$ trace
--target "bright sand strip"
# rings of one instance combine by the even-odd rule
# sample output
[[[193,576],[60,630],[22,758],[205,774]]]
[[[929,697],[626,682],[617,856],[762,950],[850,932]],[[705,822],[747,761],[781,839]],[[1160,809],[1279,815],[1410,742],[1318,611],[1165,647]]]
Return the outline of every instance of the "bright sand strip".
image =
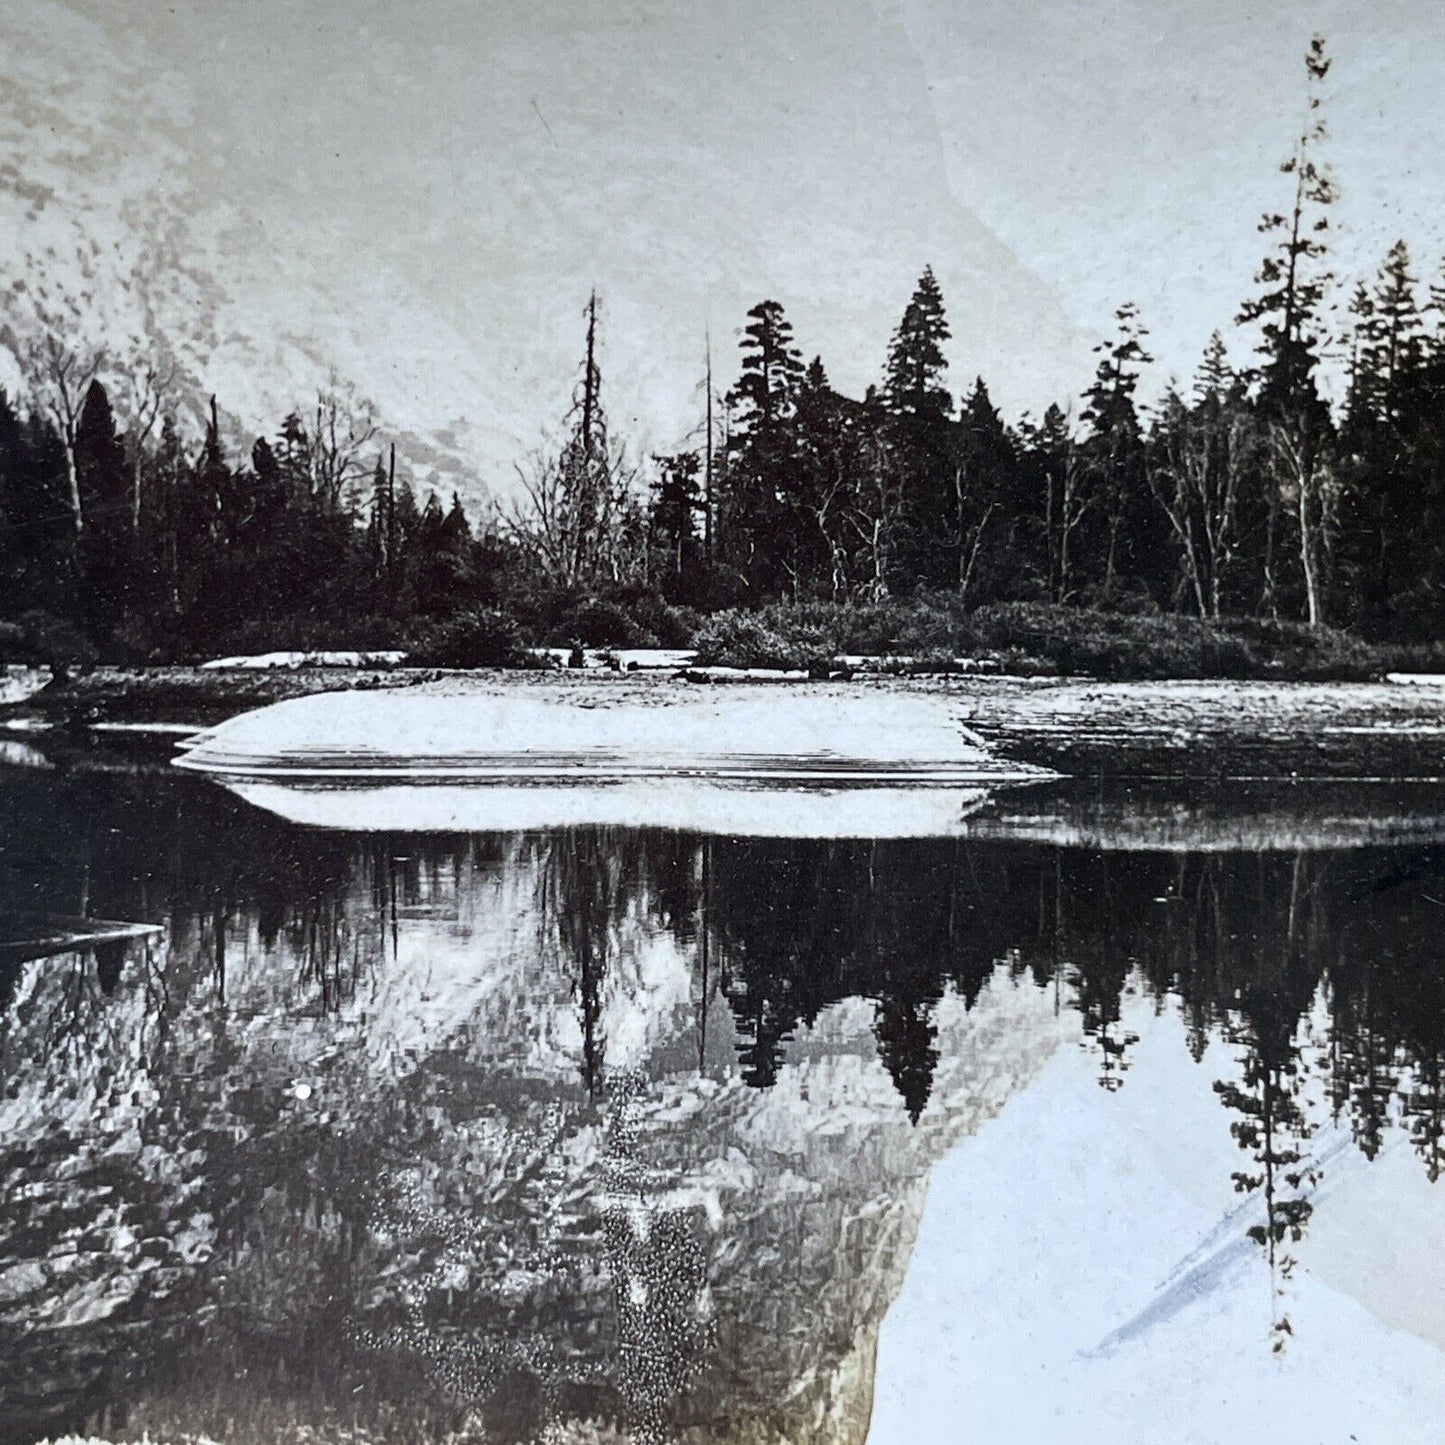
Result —
[[[405,691],[336,692],[291,700],[239,716],[188,741],[182,766],[225,777],[547,778],[726,777],[988,783],[1038,778],[1041,771],[999,760],[963,726],[957,705],[940,696],[889,694],[844,696],[771,689],[671,701],[620,700],[612,706],[588,706],[522,696],[434,696]]]
[[[301,824],[353,830],[468,831],[588,824],[652,825],[754,836],[937,836],[958,832],[989,786],[1045,778],[1043,771],[998,759],[962,725],[957,705],[943,696],[884,694],[847,696],[774,688],[677,699],[624,699],[598,707],[517,695],[431,696],[407,692],[344,692],[300,698],[243,715],[190,740],[177,764],[213,776],[250,801]]]

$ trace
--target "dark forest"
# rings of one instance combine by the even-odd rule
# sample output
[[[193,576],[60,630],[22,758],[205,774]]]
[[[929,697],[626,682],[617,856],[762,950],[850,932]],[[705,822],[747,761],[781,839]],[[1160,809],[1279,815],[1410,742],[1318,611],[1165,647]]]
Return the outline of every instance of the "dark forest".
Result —
[[[116,375],[61,334],[32,338],[26,353],[28,391],[0,398],[0,643],[8,655],[56,663],[189,661],[222,651],[317,647],[408,648],[416,659],[460,666],[516,661],[524,644],[692,645],[719,659],[790,663],[803,651],[1027,651],[1089,622],[1105,635],[1142,626],[1214,640],[1203,670],[1230,670],[1228,646],[1329,637],[1336,658],[1363,643],[1422,644],[1440,637],[1445,599],[1445,286],[1424,285],[1403,239],[1350,295],[1331,271],[1332,179],[1321,95],[1330,62],[1320,40],[1307,53],[1308,117],[1281,168],[1280,210],[1261,219],[1263,259],[1230,330],[1211,337],[1192,381],[1146,406],[1138,399],[1151,359],[1145,319],[1125,303],[1081,397],[1009,423],[980,376],[954,393],[945,360],[949,315],[931,268],[923,271],[886,350],[878,384],[859,399],[834,389],[821,355],[808,360],[779,301],[763,299],[746,314],[731,386],[706,375],[704,413],[687,447],[643,460],[608,426],[595,293],[584,311],[583,359],[561,441],[521,463],[510,501],[469,516],[459,497],[423,490],[367,408],[338,389],[293,412],[244,452],[217,404],[178,396],[159,363],[142,377]],[[188,441],[182,416],[209,411],[203,438]]]

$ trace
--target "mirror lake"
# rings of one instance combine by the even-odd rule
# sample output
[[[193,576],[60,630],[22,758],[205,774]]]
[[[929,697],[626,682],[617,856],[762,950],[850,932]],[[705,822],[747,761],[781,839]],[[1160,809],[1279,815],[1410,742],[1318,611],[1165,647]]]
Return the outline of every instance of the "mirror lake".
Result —
[[[126,1439],[874,1441],[1132,1439],[1152,1381],[1152,1440],[1427,1439],[1445,1404],[1445,1208],[1445,812],[1430,785],[1038,786],[968,798],[951,837],[741,837],[616,825],[469,834],[305,828],[170,766],[165,749],[136,739],[59,745],[37,736],[0,753],[0,1358],[0,1437],[24,1443],[74,1432]],[[36,945],[58,919],[152,925],[155,931]]]

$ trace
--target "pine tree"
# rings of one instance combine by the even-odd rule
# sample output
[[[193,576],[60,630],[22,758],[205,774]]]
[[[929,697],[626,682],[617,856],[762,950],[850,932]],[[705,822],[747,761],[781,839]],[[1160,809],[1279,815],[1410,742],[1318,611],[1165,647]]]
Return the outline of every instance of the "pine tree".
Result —
[[[1428,318],[1424,350],[1426,359],[1433,363],[1438,363],[1445,359],[1445,264],[1436,271],[1434,280],[1430,283],[1425,311]]]
[[[1337,188],[1320,152],[1327,135],[1323,109],[1323,86],[1331,66],[1322,38],[1315,36],[1306,54],[1306,117],[1291,154],[1279,167],[1294,180],[1289,210],[1265,214],[1258,228],[1274,242],[1255,276],[1260,291],[1241,308],[1237,320],[1260,326],[1259,403],[1268,422],[1268,501],[1260,610],[1274,616],[1278,608],[1280,550],[1286,525],[1293,531],[1306,619],[1312,626],[1323,622],[1338,515],[1339,490],[1328,411],[1319,394],[1316,375],[1322,328],[1321,311],[1332,277],[1328,269],[1326,241]]]
[[[1146,545],[1141,519],[1147,495],[1143,470],[1142,431],[1135,400],[1142,367],[1154,360],[1144,346],[1148,335],[1135,306],[1128,302],[1116,311],[1116,337],[1093,348],[1100,358],[1095,378],[1086,395],[1082,419],[1088,429],[1085,440],[1087,461],[1096,474],[1099,500],[1105,526],[1099,584],[1105,598],[1114,597],[1125,574],[1138,576],[1150,551]]]
[[[1011,438],[981,376],[961,408],[953,464],[954,496],[947,514],[956,552],[955,584],[960,595],[967,596],[976,580],[981,558],[988,550],[985,545],[986,536],[1004,533],[1009,521],[1021,510],[1015,453]]]
[[[1436,449],[1438,401],[1426,361],[1423,324],[1408,249],[1402,240],[1389,251],[1373,287],[1357,286],[1350,308],[1352,322],[1350,374],[1340,444],[1344,489],[1338,565],[1345,620],[1375,636],[1389,631],[1401,612],[1417,610],[1406,598],[1409,589],[1423,585],[1429,570],[1416,538],[1432,499],[1428,459]]]
[[[368,540],[374,575],[378,580],[386,580],[395,563],[396,513],[396,501],[394,491],[394,478],[380,454],[373,473],[368,530]]]
[[[1416,296],[1417,281],[1412,272],[1409,252],[1404,240],[1395,242],[1382,266],[1373,297],[1370,335],[1376,349],[1375,368],[1380,378],[1384,409],[1391,419],[1398,420],[1401,400],[1408,378],[1421,361],[1423,325]]]
[[[876,458],[897,473],[889,480],[879,478],[879,493],[897,491],[902,503],[902,534],[899,540],[899,569],[905,579],[943,586],[956,585],[959,577],[957,440],[949,424],[954,406],[946,385],[947,363],[943,348],[950,335],[942,294],[931,268],[925,268],[892,336],[885,362],[881,401],[887,421],[886,435],[875,448]]]
[[[162,418],[161,433],[152,464],[153,498],[150,511],[154,519],[155,535],[151,540],[152,554],[161,583],[165,605],[172,618],[179,614],[181,607],[181,590],[180,573],[187,498],[185,482],[187,467],[183,445],[174,417],[168,413]]]
[[[36,495],[35,480],[23,425],[6,391],[0,387],[0,615],[11,616],[19,614],[25,601],[28,552],[34,540],[28,535],[45,516],[45,499]]]
[[[458,492],[454,488],[450,505],[443,523],[443,531],[450,545],[459,550],[469,545],[472,539],[472,529]]]
[[[942,346],[952,336],[945,313],[942,295],[931,267],[926,267],[891,339],[885,368],[884,397],[891,415],[916,420],[944,420],[952,414],[952,400],[944,381],[947,365]]]
[[[134,561],[130,517],[130,470],[106,390],[98,380],[90,383],[79,415],[75,437],[75,473],[82,514],[88,523],[79,541],[84,594],[84,611],[93,637],[107,639],[113,634],[127,605]]]
[[[759,445],[774,445],[794,414],[798,387],[804,372],[801,356],[794,342],[792,328],[780,303],[767,299],[750,309],[741,344],[740,378],[732,394],[735,407],[735,422],[738,433]]]
[[[733,412],[733,429],[726,461],[726,492],[721,501],[719,523],[725,560],[739,572],[748,585],[764,595],[775,594],[785,585],[783,560],[789,549],[787,510],[796,461],[797,439],[795,423],[798,394],[805,369],[782,305],[768,299],[751,308],[741,341],[740,377],[728,400]]]
[[[1320,309],[1331,278],[1325,264],[1327,252],[1324,238],[1330,229],[1329,208],[1337,197],[1332,174],[1318,152],[1328,135],[1323,111],[1323,86],[1331,66],[1322,37],[1313,37],[1306,55],[1307,116],[1290,156],[1280,165],[1280,172],[1293,178],[1294,188],[1289,211],[1267,213],[1259,223],[1259,231],[1274,241],[1255,278],[1261,291],[1242,306],[1237,319],[1242,324],[1260,326],[1262,359],[1261,398],[1271,410],[1293,410],[1316,397],[1315,376],[1320,338]]]
[[[1356,436],[1371,425],[1380,409],[1373,295],[1364,281],[1356,283],[1349,306],[1350,324],[1349,355],[1344,423],[1347,434]]]
[[[120,439],[106,389],[99,381],[93,381],[88,389],[79,416],[76,437],[77,469],[83,514],[103,526],[117,508],[128,504],[129,492],[125,451]]]
[[[1220,332],[1216,329],[1210,336],[1195,376],[1194,397],[1197,404],[1219,403],[1231,396],[1238,384],[1238,377],[1229,363],[1227,347]]]
[[[698,481],[701,462],[696,450],[654,456],[658,474],[653,486],[649,517],[649,552],[655,559],[651,572],[653,579],[666,578],[674,592],[681,586],[695,550],[696,533],[695,518],[704,504]]]

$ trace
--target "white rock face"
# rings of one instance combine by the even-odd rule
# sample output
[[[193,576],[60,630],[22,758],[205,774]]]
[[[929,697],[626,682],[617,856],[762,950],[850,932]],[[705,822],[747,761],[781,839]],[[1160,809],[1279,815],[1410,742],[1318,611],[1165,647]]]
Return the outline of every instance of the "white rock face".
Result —
[[[1209,1082],[1226,1061],[1189,1066],[1180,1021],[1139,1004],[1127,1021],[1141,1033],[1128,1083],[1113,1095],[1096,1087],[1086,1053],[1065,1049],[934,1169],[907,1276],[880,1333],[870,1445],[940,1445],[960,1439],[959,1420],[968,1420],[967,1439],[1001,1445],[1061,1438],[1096,1445],[1137,1437],[1142,1417],[1158,1445],[1209,1445],[1226,1440],[1425,1441],[1436,1437],[1445,1399],[1437,1313],[1388,1297],[1406,1256],[1412,1297],[1439,1300],[1439,1251],[1419,1246],[1441,1237],[1438,1222],[1420,1229],[1425,1212],[1396,1220],[1375,1191],[1392,1151],[1371,1166],[1347,1143],[1325,1164],[1319,1202],[1297,1269],[1280,1278],[1275,1302],[1265,1253],[1242,1233],[1249,1220],[1230,1181],[1241,1155]],[[1287,1311],[1293,1334],[1277,1356],[1267,1342],[1272,1309]],[[1000,1205],[998,1180],[1028,1180]],[[1413,1198],[1431,1189],[1414,1169]]]

